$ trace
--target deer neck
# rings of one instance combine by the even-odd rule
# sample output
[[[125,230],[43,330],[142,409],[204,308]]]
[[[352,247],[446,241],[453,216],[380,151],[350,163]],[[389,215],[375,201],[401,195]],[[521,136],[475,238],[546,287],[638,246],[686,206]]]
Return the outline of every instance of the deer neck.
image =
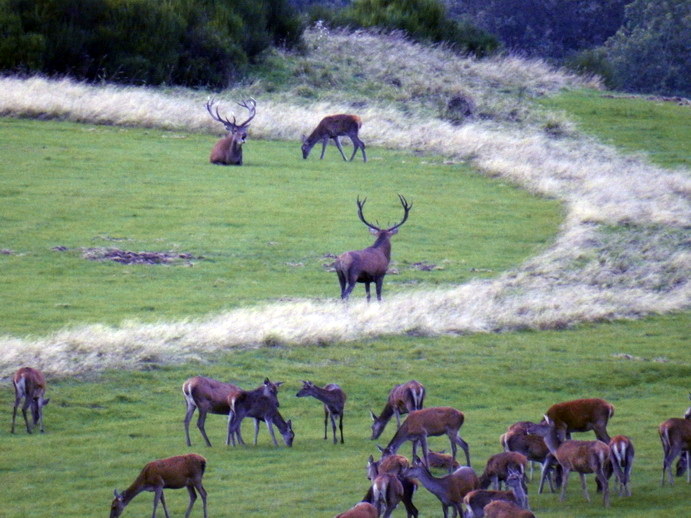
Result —
[[[387,260],[390,260],[391,253],[391,249],[390,236],[385,232],[381,232],[377,237],[374,243],[370,248],[375,249],[383,253]]]
[[[544,441],[551,454],[554,455],[559,447],[563,441],[559,437],[557,428],[553,425],[548,425],[548,431],[544,437]]]

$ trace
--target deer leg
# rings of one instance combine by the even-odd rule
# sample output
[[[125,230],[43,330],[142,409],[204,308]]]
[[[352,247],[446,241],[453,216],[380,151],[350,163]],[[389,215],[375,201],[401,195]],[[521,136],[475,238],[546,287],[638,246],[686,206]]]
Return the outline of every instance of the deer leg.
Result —
[[[416,485],[409,479],[404,477],[399,476],[399,480],[400,480],[403,487],[403,492],[402,501],[406,509],[407,514],[407,518],[418,518],[418,509],[413,505],[412,500],[414,493],[416,489]]]
[[[271,437],[275,446],[278,447],[278,443],[275,437],[272,422],[268,417],[265,421],[267,427],[269,431]]]
[[[579,473],[580,481],[581,481],[581,485],[584,497],[586,501],[590,502],[589,494],[588,493],[586,481],[584,473]]]
[[[454,438],[450,436],[452,446],[454,461],[455,459],[455,443],[457,443],[463,450],[466,456],[467,466],[471,467],[469,452],[469,447],[466,441],[463,440],[457,431]]]
[[[606,443],[608,445],[611,439],[607,432],[606,427],[607,426],[597,426],[593,428],[593,430],[598,440],[599,440]]]
[[[364,162],[366,162],[365,144],[361,141],[357,135],[351,135],[350,137],[354,147],[353,153],[350,160],[352,161],[358,149],[359,148],[362,152]]]
[[[347,161],[347,159],[344,153],[338,136],[334,136],[333,139],[336,145],[344,160],[345,161]]]
[[[609,507],[609,479],[602,466],[600,469],[596,472],[596,476],[600,481],[602,487],[603,495],[603,507]]]
[[[337,273],[341,290],[341,299],[345,298],[344,296],[346,288],[346,280],[345,275],[342,271],[337,271]]]
[[[375,279],[376,289],[377,300],[380,301],[382,300],[382,296],[383,278],[383,274],[382,276]]]
[[[397,408],[394,408],[394,411],[393,411],[396,418],[397,424],[397,429],[401,427],[401,422],[400,413]]]
[[[22,407],[22,413],[25,423],[26,428],[28,433],[31,434],[32,432],[27,415],[27,410],[30,404],[31,404],[31,400],[27,396],[24,403]]]
[[[208,447],[212,446],[210,441],[205,431],[205,427],[206,413],[199,409],[199,416],[197,422],[197,426],[201,433]]]
[[[16,397],[16,398],[13,410],[13,414],[11,432],[13,435],[15,432],[15,426],[17,410],[19,406],[21,398],[20,397]]]
[[[235,446],[235,438],[233,430],[233,422],[234,412],[231,410],[228,415],[227,430],[226,443],[225,441],[226,446],[230,445]]]
[[[185,518],[189,518],[192,508],[197,498],[196,492],[193,486],[187,486],[187,489],[190,497],[190,501],[185,514]]]
[[[201,480],[197,481],[199,482],[195,482],[195,486],[198,493],[201,495],[203,508],[203,512],[204,518],[207,518],[207,493],[201,482]]]
[[[367,302],[370,302],[371,297],[370,294],[370,282],[368,281],[369,282],[365,282],[365,286]]]
[[[323,159],[328,142],[328,138],[326,135],[322,140],[322,150],[321,154],[320,159]]]
[[[567,485],[570,472],[571,471],[565,468],[563,469],[562,482],[562,487],[560,497],[560,501],[563,501],[565,498]]]
[[[329,414],[328,410],[326,406],[324,406],[324,440],[327,440],[328,436],[327,432],[328,426],[328,422]]]
[[[341,444],[345,443],[344,442],[343,429],[343,413],[341,413],[339,417],[339,424],[341,440]]]
[[[256,446],[258,443],[258,437],[260,425],[260,421],[259,419],[255,419],[254,424],[254,445]]]
[[[330,417],[332,426],[333,438],[333,443],[336,444],[338,443],[337,436],[337,429],[336,416],[332,413],[331,412]]]

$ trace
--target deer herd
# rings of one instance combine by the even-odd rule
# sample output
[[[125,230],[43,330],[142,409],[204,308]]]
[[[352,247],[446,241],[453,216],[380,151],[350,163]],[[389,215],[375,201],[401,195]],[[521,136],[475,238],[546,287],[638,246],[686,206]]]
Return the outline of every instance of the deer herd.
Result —
[[[609,480],[614,475],[622,497],[631,496],[630,481],[635,452],[631,439],[623,435],[609,436],[607,426],[614,413],[614,406],[601,398],[578,399],[555,404],[548,408],[540,422],[522,421],[509,425],[499,439],[502,451],[491,456],[478,476],[471,466],[469,446],[459,433],[465,419],[464,413],[452,407],[423,407],[427,391],[420,382],[413,380],[392,387],[380,415],[370,411],[372,422],[372,439],[379,439],[391,417],[396,416],[396,429],[386,447],[378,446],[381,456],[377,461],[371,454],[366,464],[370,484],[361,501],[335,518],[389,517],[401,502],[409,518],[420,515],[412,500],[419,484],[439,500],[445,518],[450,515],[468,518],[527,518],[535,516],[529,507],[527,482],[532,476],[532,461],[542,464],[538,494],[542,493],[547,480],[553,493],[560,486],[560,501],[565,499],[570,472],[579,473],[584,500],[590,502],[585,475],[593,474],[604,506],[609,507]],[[227,416],[226,446],[243,445],[240,422],[246,417],[254,418],[256,447],[260,421],[264,422],[276,447],[273,425],[279,430],[286,446],[291,447],[295,436],[291,420],[285,420],[280,413],[278,391],[283,382],[273,382],[267,378],[254,390],[244,390],[236,385],[196,375],[181,384],[186,410],[183,421],[186,445],[191,448],[189,425],[196,410],[198,429],[207,446],[212,447],[204,426],[209,413]],[[207,518],[207,492],[201,483],[208,463],[201,455],[191,453],[147,462],[131,485],[121,492],[115,490],[109,517],[117,518],[134,497],[143,491],[154,492],[153,518],[160,503],[169,518],[163,490],[186,488],[190,497],[185,517],[189,518],[198,495],[202,498],[203,516]],[[691,449],[691,410],[690,406],[682,418],[670,418],[660,424],[658,429],[663,451],[661,486],[673,483],[672,465],[677,458],[676,476],[686,473],[687,483],[691,483],[689,464]],[[17,409],[21,406],[27,432],[38,426],[43,434],[43,407],[48,404],[45,376],[36,368],[22,367],[12,377],[15,394],[11,432],[15,433]],[[347,395],[340,386],[332,383],[321,387],[305,379],[295,397],[313,397],[324,405],[324,440],[328,440],[328,423],[331,423],[333,444],[344,443],[343,420]],[[449,439],[451,454],[429,450],[428,438],[444,435]],[[572,433],[594,431],[596,440],[576,440],[571,438]],[[412,446],[411,460],[397,452],[409,440]],[[457,445],[464,451],[466,464],[461,466],[456,459]],[[432,469],[447,472],[437,476]],[[31,422],[26,412],[31,408]]]

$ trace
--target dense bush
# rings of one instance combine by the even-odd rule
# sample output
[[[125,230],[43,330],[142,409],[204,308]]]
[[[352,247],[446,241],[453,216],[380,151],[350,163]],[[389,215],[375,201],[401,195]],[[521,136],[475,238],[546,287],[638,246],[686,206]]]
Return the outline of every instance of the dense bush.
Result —
[[[89,80],[102,79],[124,82],[224,87],[242,72],[248,63],[272,44],[292,46],[299,42],[302,28],[297,16],[286,0],[115,0],[0,0],[0,70],[14,72],[21,71],[51,74],[68,74]]]

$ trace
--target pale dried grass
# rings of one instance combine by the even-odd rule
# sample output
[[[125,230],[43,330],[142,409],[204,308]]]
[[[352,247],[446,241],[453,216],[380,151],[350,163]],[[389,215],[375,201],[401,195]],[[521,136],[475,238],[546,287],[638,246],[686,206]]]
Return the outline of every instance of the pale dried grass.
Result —
[[[448,333],[500,332],[521,329],[558,329],[582,322],[630,318],[688,308],[691,297],[688,282],[691,266],[688,235],[691,182],[687,171],[669,171],[650,165],[643,157],[624,156],[588,138],[578,135],[556,139],[535,127],[476,122],[459,127],[434,119],[372,104],[359,111],[365,121],[361,135],[368,144],[403,149],[418,149],[470,162],[487,174],[510,180],[534,192],[562,200],[566,209],[565,221],[554,245],[515,270],[491,280],[481,280],[433,291],[417,291],[391,296],[381,304],[312,300],[278,303],[240,309],[202,319],[154,324],[126,322],[117,327],[94,325],[66,329],[41,338],[0,337],[0,376],[6,377],[19,365],[30,363],[55,376],[114,368],[140,368],[149,363],[181,362],[236,348],[267,345],[327,343],[409,333],[429,335]],[[38,77],[26,79],[0,78],[0,115],[53,117],[84,122],[146,126],[195,131],[218,131],[202,107],[206,97],[189,92],[168,93],[146,88],[95,87],[67,80],[53,81]],[[323,114],[349,110],[346,104],[320,103],[306,106],[259,99],[260,110],[252,126],[253,138],[295,139],[316,124]],[[505,57],[500,63],[448,63],[448,67],[477,67],[486,77],[512,75],[536,82],[535,64]],[[371,45],[371,33],[355,37],[348,55],[367,61],[362,55]],[[569,78],[548,76],[540,84],[568,84]]]

